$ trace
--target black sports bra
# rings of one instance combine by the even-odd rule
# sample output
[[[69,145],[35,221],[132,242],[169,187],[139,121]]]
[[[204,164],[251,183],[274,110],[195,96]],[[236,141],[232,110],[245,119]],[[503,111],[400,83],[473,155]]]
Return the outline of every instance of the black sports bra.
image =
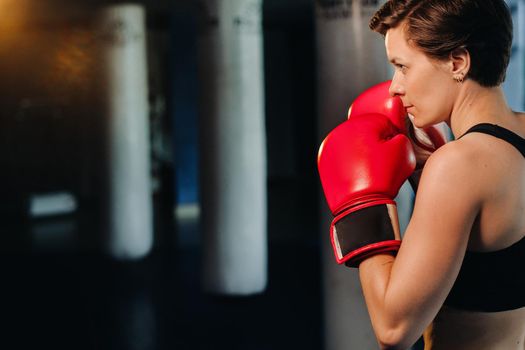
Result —
[[[492,312],[516,309],[525,306],[525,237],[506,248],[497,251],[481,252],[467,251],[458,276],[444,304],[459,309],[467,310]],[[525,139],[509,130],[496,125],[483,123],[473,126],[464,135],[471,132],[480,132],[494,136],[510,143],[525,157]]]

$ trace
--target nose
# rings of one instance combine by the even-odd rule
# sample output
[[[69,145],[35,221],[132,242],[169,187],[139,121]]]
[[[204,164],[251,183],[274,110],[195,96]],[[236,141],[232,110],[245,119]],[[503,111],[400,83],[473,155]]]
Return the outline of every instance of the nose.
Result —
[[[389,89],[389,93],[391,97],[399,96],[403,95],[404,91],[401,85],[394,79],[393,79],[390,85]]]

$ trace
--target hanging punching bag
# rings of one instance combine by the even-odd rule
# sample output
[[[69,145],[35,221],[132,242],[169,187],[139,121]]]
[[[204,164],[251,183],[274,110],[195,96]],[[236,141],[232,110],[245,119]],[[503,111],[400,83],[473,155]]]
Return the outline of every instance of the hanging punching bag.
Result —
[[[104,6],[96,12],[95,33],[98,49],[97,71],[98,87],[96,93],[101,114],[93,117],[102,119],[101,173],[103,193],[102,198],[104,240],[103,244],[109,254],[118,259],[136,259],[144,256],[150,251],[153,240],[151,187],[150,182],[149,127],[148,115],[145,16],[144,8],[140,5],[128,4]]]
[[[264,111],[262,36],[261,20],[262,0],[200,0],[199,5],[199,33],[198,37],[200,85],[200,185],[201,227],[203,247],[203,285],[208,292],[229,295],[247,295],[262,292],[267,284],[267,238],[266,157]]]
[[[319,143],[337,125],[346,120],[346,113],[353,100],[366,89],[390,78],[390,74],[383,41],[380,35],[371,31],[368,27],[368,20],[380,6],[379,1],[351,0],[338,1],[322,0],[315,0],[315,11],[317,64]],[[329,237],[329,226],[332,218],[322,194],[320,235],[323,239],[322,256],[325,333],[325,349],[330,350],[357,349],[376,349],[377,345],[362,294],[357,269],[352,269],[336,264]]]

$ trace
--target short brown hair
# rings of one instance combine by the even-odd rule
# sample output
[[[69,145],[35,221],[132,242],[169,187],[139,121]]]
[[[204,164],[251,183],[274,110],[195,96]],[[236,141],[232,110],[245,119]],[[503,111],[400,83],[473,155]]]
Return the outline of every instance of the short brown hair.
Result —
[[[513,31],[512,19],[509,9],[504,0],[389,0],[379,9],[371,19],[369,25],[372,30],[384,35],[390,29],[402,24],[406,26],[407,39],[431,58],[442,60],[447,59],[452,51],[459,48],[464,48],[469,52],[471,59],[471,66],[467,76],[481,85],[490,87],[499,85],[504,81],[507,67],[510,59]]]

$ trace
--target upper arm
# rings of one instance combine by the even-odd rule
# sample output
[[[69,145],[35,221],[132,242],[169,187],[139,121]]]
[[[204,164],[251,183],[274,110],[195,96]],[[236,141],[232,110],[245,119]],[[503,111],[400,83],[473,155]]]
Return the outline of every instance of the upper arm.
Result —
[[[398,254],[392,266],[383,298],[383,306],[376,310],[369,309],[372,322],[386,316],[404,337],[417,339],[439,311],[459,272],[466,249],[471,229],[481,203],[480,183],[475,180],[475,170],[466,153],[455,145],[444,147],[434,153],[425,166],[419,186],[412,217],[406,231]]]

